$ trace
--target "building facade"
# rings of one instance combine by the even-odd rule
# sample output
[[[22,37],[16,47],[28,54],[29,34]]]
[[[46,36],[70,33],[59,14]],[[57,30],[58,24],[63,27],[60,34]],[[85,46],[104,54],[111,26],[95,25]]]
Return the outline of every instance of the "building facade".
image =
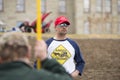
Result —
[[[120,0],[41,0],[41,7],[42,13],[52,12],[45,20],[47,23],[49,20],[53,20],[54,21],[56,17],[57,17],[60,15],[64,15],[70,19],[71,24],[68,33],[75,34],[120,34]],[[0,21],[4,22],[6,25],[6,29],[10,29],[13,27],[17,26],[22,22],[26,20],[30,22],[30,23],[36,19],[36,0],[0,0]],[[52,23],[50,27],[50,33],[54,33],[55,32],[54,27],[54,23]]]

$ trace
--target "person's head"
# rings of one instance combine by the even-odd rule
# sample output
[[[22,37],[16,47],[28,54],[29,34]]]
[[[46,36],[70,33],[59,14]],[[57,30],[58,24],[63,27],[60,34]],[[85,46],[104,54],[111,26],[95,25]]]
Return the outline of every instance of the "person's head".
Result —
[[[24,21],[24,25],[29,25],[29,22],[28,21]]]
[[[3,63],[4,62],[14,61],[21,58],[30,58],[30,46],[27,38],[23,33],[10,32],[3,34],[0,38],[0,57]]]
[[[70,24],[69,20],[64,16],[61,16],[57,18],[56,19],[54,23],[55,25],[55,29],[57,33],[57,34],[62,35],[63,35],[67,34],[67,30]]]

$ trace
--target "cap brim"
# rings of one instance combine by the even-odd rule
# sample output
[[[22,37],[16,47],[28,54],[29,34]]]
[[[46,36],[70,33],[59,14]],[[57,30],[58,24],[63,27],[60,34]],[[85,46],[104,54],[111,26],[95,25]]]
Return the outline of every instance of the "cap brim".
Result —
[[[69,25],[71,24],[67,21],[62,21],[64,22],[61,22],[58,24],[65,23]]]

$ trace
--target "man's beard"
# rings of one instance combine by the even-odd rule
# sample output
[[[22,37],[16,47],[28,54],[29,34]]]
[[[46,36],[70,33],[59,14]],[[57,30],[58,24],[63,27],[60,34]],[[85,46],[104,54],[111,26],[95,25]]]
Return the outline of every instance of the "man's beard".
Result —
[[[63,36],[67,34],[67,32],[65,33],[59,33],[60,36]]]

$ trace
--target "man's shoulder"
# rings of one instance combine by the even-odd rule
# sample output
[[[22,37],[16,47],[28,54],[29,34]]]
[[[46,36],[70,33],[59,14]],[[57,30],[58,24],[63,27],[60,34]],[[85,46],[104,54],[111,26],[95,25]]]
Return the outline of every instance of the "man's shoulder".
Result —
[[[46,42],[52,41],[53,39],[53,37],[52,37],[48,39],[47,38]]]
[[[77,42],[75,40],[68,38],[67,37],[67,41],[73,46],[78,46]]]
[[[75,43],[76,43],[73,39],[69,38],[66,39],[70,42]]]
[[[48,44],[49,44],[54,40],[52,36],[51,38],[47,39],[46,42]]]
[[[53,37],[49,38],[45,41],[47,41],[53,39]]]

